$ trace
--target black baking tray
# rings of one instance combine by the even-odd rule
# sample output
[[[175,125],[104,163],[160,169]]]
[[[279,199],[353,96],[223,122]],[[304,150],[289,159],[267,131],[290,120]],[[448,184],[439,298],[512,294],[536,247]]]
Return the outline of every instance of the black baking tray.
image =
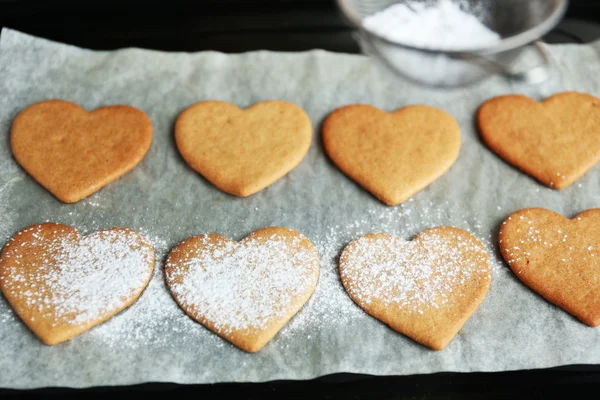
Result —
[[[0,25],[38,36],[91,49],[108,50],[132,46],[167,51],[190,51],[213,50],[231,53],[263,49],[278,51],[299,51],[317,48],[338,52],[355,53],[359,51],[350,27],[338,12],[333,1],[322,0],[214,0],[184,1],[180,0],[158,1],[42,1],[0,0]],[[448,399],[485,398],[545,398],[557,396],[576,398],[600,385],[600,365],[570,365],[555,368],[501,372],[447,373],[381,377],[353,374],[336,374],[305,381],[278,381],[262,383],[225,383],[205,385],[187,385],[155,383],[128,386],[75,389],[55,387],[32,390],[0,389],[0,398],[30,398],[43,397],[78,398],[91,396],[144,395],[193,396],[199,398],[214,398],[223,396],[247,399],[327,398],[332,399],[392,398],[397,399],[442,398]],[[551,43],[586,43],[600,38],[600,0],[571,0],[564,20],[543,39]]]

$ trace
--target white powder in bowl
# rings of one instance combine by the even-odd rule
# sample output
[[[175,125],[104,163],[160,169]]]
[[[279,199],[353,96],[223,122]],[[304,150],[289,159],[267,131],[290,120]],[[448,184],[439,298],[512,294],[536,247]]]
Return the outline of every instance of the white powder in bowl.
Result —
[[[394,42],[390,43],[379,40],[362,39],[360,44],[365,52],[385,61],[388,67],[415,81],[435,86],[449,87],[458,86],[474,82],[490,74],[486,67],[471,61],[447,55],[443,51],[464,51],[490,47],[502,37],[487,27],[474,15],[462,10],[459,4],[450,0],[439,0],[435,2],[421,2],[411,1],[395,4],[382,11],[367,17],[363,21],[364,30]],[[436,50],[440,53],[429,53],[419,49]],[[398,43],[411,47],[403,47],[392,43]]]
[[[459,5],[451,0],[439,0],[434,3],[427,3],[412,1],[395,4],[379,12],[365,18],[363,24],[365,29],[391,41],[410,46],[420,48],[442,50],[465,50],[489,47],[500,39],[500,35],[488,28],[474,15],[462,10]]]

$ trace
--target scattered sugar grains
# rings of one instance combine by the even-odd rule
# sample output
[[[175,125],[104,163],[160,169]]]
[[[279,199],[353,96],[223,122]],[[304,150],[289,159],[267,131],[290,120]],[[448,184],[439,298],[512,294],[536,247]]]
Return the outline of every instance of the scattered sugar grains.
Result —
[[[493,256],[493,240],[491,232],[482,227],[491,225],[489,220],[482,221],[475,215],[471,215],[466,219],[451,213],[452,205],[446,201],[419,200],[407,202],[396,207],[380,207],[376,204],[366,210],[352,222],[332,225],[319,234],[304,232],[317,248],[321,264],[318,284],[311,299],[281,331],[278,335],[281,339],[273,341],[271,346],[286,346],[301,338],[306,341],[309,334],[316,341],[315,331],[324,326],[334,329],[345,327],[351,321],[365,318],[364,312],[352,302],[342,287],[337,268],[337,260],[344,247],[351,241],[367,233],[387,232],[408,240],[421,231],[435,226],[448,225],[466,229],[472,228],[475,235],[488,250],[493,274],[508,270],[502,263]],[[139,229],[141,233],[147,236],[155,249],[156,263],[152,280],[142,295],[133,305],[109,320],[89,331],[79,339],[99,342],[110,347],[144,348],[150,346],[177,347],[184,343],[200,345],[209,349],[226,346],[225,342],[189,318],[176,304],[165,286],[163,263],[168,252],[175,243],[170,243],[152,230]],[[14,318],[10,312],[10,307],[0,304],[0,322]],[[88,230],[93,231],[99,228],[98,220],[103,220],[102,215],[97,215],[88,225]]]
[[[155,249],[155,265],[152,278],[144,292],[134,304],[119,314],[87,333],[92,340],[97,340],[111,347],[143,348],[151,344],[165,346],[173,345],[173,339],[169,334],[176,333],[181,339],[188,339],[186,332],[197,333],[199,327],[181,311],[169,293],[164,281],[163,263],[171,246],[165,239],[141,229],[140,233],[146,236]]]
[[[321,267],[319,281],[314,294],[307,304],[289,323],[280,333],[281,336],[299,336],[304,337],[316,327],[327,325],[333,328],[346,326],[350,320],[364,318],[364,312],[354,304],[344,290],[339,277],[338,268],[338,258],[345,246],[351,241],[367,233],[385,232],[398,235],[399,240],[410,240],[417,234],[429,228],[446,225],[454,226],[470,231],[469,227],[473,227],[476,232],[472,232],[487,250],[492,272],[492,289],[495,275],[509,272],[502,262],[494,257],[493,237],[490,230],[485,236],[480,233],[484,231],[482,222],[475,216],[470,216],[468,220],[447,214],[452,208],[450,203],[445,200],[442,204],[428,200],[421,200],[417,202],[409,201],[398,206],[365,210],[366,215],[352,223],[332,226],[321,236],[311,237],[321,256]]]
[[[41,252],[40,264],[35,266],[37,273],[24,275],[20,263],[22,248],[13,247],[6,254],[6,258],[11,259],[13,264],[7,267],[11,283],[4,288],[9,291],[13,290],[21,292],[27,305],[50,318],[68,318],[67,323],[80,324],[95,319],[106,311],[121,307],[127,302],[127,298],[138,291],[143,287],[148,277],[148,264],[152,259],[152,253],[141,243],[138,235],[133,232],[102,231],[83,238],[77,244],[61,236],[51,239],[39,234],[41,228],[33,227],[32,240],[26,244]]]
[[[438,309],[445,304],[453,291],[470,282],[473,277],[489,275],[486,251],[464,235],[457,234],[458,246],[449,246],[448,241],[433,235],[423,237],[419,242],[408,242],[399,237],[383,238],[361,238],[352,243],[352,256],[347,259],[343,266],[342,273],[346,276],[352,277],[352,284],[348,288],[350,293],[362,303],[369,303],[373,297],[387,306],[394,305],[414,312],[423,313],[423,308],[433,307]]]
[[[287,314],[287,308],[313,287],[319,266],[312,252],[301,247],[299,238],[294,238],[291,243],[283,237],[274,235],[267,241],[251,238],[239,242],[230,241],[216,246],[210,243],[209,237],[205,236],[201,239],[202,251],[194,252],[182,265],[178,265],[166,276],[171,288],[185,308],[194,307],[200,311],[203,317],[213,322],[215,329],[221,333],[244,329],[264,329],[273,321]]]
[[[530,259],[533,254],[525,249],[534,249],[537,247],[542,246],[549,249],[555,247],[559,248],[560,252],[563,256],[560,261],[566,266],[575,261],[585,261],[593,263],[592,258],[597,255],[593,245],[585,244],[582,246],[574,246],[569,236],[560,229],[552,230],[544,226],[540,226],[537,220],[531,219],[527,216],[521,214],[520,219],[527,221],[526,235],[524,235],[511,247],[506,247],[502,250],[508,264],[512,266],[517,262]],[[522,229],[517,229],[516,232],[520,233]],[[580,216],[576,219],[580,220]]]

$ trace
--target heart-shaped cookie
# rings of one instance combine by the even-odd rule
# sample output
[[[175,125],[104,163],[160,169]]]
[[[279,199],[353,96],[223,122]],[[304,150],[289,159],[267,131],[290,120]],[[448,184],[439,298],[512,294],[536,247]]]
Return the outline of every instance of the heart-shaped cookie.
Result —
[[[409,242],[387,233],[368,234],[353,241],[343,250],[339,262],[339,270],[342,283],[352,300],[369,314],[385,323],[393,329],[434,350],[444,349],[484,299],[489,288],[491,271],[487,252],[483,245],[469,232],[454,227],[436,227],[422,232]]]
[[[177,147],[184,160],[196,171],[217,187],[225,192],[242,197],[251,195],[270,185],[288,173],[299,164],[309,149],[312,137],[312,127],[309,118],[301,108],[289,102],[276,100],[259,102],[244,110],[240,109],[232,104],[220,101],[205,101],[194,104],[181,113],[176,121],[175,136]]]
[[[478,113],[478,121],[481,136],[486,144],[504,160],[528,174],[547,186],[557,189],[564,189],[582,176],[600,160],[600,99],[587,94],[572,92],[564,92],[552,96],[540,103],[528,97],[520,95],[507,95],[490,99],[481,106]]]
[[[439,109],[422,105],[410,106],[388,113],[372,106],[356,104],[343,107],[336,110],[327,117],[323,126],[323,139],[325,148],[332,161],[348,176],[383,202],[389,205],[398,205],[433,182],[447,171],[458,157],[461,139],[459,126],[450,115]]]
[[[133,230],[120,228],[102,230],[82,238],[75,229],[69,226],[53,223],[44,223],[26,228],[15,234],[4,247],[0,257],[0,288],[14,310],[36,335],[46,344],[53,345],[70,339],[110,318],[133,303],[140,295],[151,279],[154,263],[154,251],[149,241]]]
[[[302,307],[314,291],[319,276],[319,258],[316,250],[310,241],[300,233],[285,228],[272,227],[256,230],[238,243],[220,235],[209,234],[192,237],[180,243],[170,252],[165,265],[166,282],[173,297],[186,314],[220,336],[247,352],[255,352],[261,349]]]
[[[499,235],[499,246],[504,259],[515,274],[523,283],[550,302],[556,305],[588,325],[594,327],[600,325],[600,209],[588,209],[570,220],[552,211],[540,208],[522,209],[512,214],[502,223]]]
[[[61,100],[48,100],[31,105],[20,112],[13,122],[11,136],[11,146],[15,159],[36,181],[64,203],[74,203],[90,195],[133,169],[142,159],[150,147],[152,139],[152,127],[151,122],[145,113],[131,106],[118,105],[99,108],[89,113],[76,104]]]

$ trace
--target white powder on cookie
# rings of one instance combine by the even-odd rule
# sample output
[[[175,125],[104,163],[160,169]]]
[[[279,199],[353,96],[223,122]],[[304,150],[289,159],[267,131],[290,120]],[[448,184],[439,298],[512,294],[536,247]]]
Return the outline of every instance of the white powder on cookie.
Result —
[[[509,242],[505,239],[499,239],[500,246],[504,244],[502,251],[503,256],[508,264],[515,269],[516,273],[521,274],[520,266],[524,260],[528,268],[532,252],[551,251],[560,252],[561,256],[559,266],[567,267],[572,264],[583,262],[592,265],[599,263],[595,258],[597,254],[597,244],[592,237],[576,234],[570,237],[563,229],[553,227],[543,221],[538,220],[534,214],[533,218],[528,214],[523,214],[518,216],[520,221],[527,222],[526,226],[516,229],[515,233],[522,234],[518,238],[512,237]],[[505,225],[516,217],[510,216],[501,225]],[[576,218],[581,221],[581,216]],[[507,246],[507,242],[512,244]]]
[[[361,237],[349,246],[349,253],[344,263],[340,263],[340,273],[349,286],[348,292],[361,303],[368,304],[373,298],[387,306],[395,305],[414,312],[423,313],[424,308],[439,308],[446,304],[453,292],[468,284],[472,279],[489,275],[487,253],[484,248],[474,243],[472,239],[459,234],[455,237],[459,240],[457,245],[453,245],[442,237],[430,234],[422,237],[421,240],[408,242],[398,237]]]
[[[487,27],[474,15],[463,10],[457,2],[450,0],[440,0],[428,3],[413,1],[395,4],[379,12],[369,16],[362,21],[365,29],[389,40],[414,47],[441,50],[463,50],[487,47],[500,39],[499,35]]]
[[[363,214],[352,222],[333,225],[329,227],[320,235],[311,238],[318,250],[321,260],[321,270],[317,287],[313,295],[307,304],[288,324],[277,336],[295,338],[311,331],[312,327],[326,325],[335,329],[342,329],[354,320],[364,318],[364,312],[350,298],[341,284],[338,269],[338,259],[345,246],[351,241],[361,236],[375,231],[393,233],[404,239],[408,239],[428,228],[443,225],[453,225],[471,231],[468,227],[473,227],[475,232],[483,230],[483,226],[490,222],[476,215],[463,216],[452,213],[451,203],[447,201],[435,201],[424,199],[417,201],[413,198],[395,207],[381,207],[377,205],[365,210]],[[491,255],[494,250],[495,237],[490,230],[485,236],[480,233],[476,236]],[[492,273],[495,276],[509,272],[501,261],[493,257],[489,260]],[[490,291],[494,291],[494,279]]]
[[[374,203],[350,223],[345,222],[324,227],[318,234],[314,233],[309,237],[317,249],[321,262],[319,280],[314,293],[306,305],[284,327],[270,345],[279,348],[287,347],[299,340],[316,340],[315,330],[326,325],[331,329],[342,329],[355,321],[364,319],[364,311],[356,306],[342,287],[339,276],[337,260],[344,247],[352,240],[374,230],[393,233],[407,239],[428,228],[441,225],[451,225],[465,228],[472,227],[489,252],[494,252],[495,237],[490,230],[483,234],[483,227],[490,223],[489,218],[476,215],[461,216],[451,212],[452,207],[449,201],[422,199],[416,201],[410,200],[396,207],[384,207]],[[148,236],[154,246],[157,260],[153,278],[142,296],[136,301],[135,305],[88,332],[85,337],[109,347],[124,348],[176,348],[182,343],[196,346],[198,351],[209,352],[226,345],[222,339],[203,328],[182,312],[166,288],[163,270],[163,262],[168,252],[177,242],[165,240],[168,235],[158,233],[152,221],[142,221],[138,230]],[[89,230],[103,229],[102,221],[107,217],[107,211],[95,209],[88,211],[93,216],[86,215]],[[511,273],[499,259],[491,258],[492,273],[497,274]],[[14,320],[9,306],[0,304],[0,321]],[[73,219],[67,222],[76,226],[84,216],[75,213]],[[223,233],[235,238],[241,232],[224,230]]]
[[[149,243],[135,232],[106,230],[98,232],[74,242],[71,236],[58,236],[52,239],[40,234],[40,227],[33,227],[32,240],[11,248],[5,256],[12,260],[12,265],[6,266],[8,273],[4,283],[5,289],[18,296],[29,307],[36,310],[46,317],[58,319],[73,324],[82,324],[96,319],[106,312],[123,307],[134,295],[143,289],[152,272],[149,265],[153,257],[152,249]],[[37,256],[40,264],[25,266],[21,264],[22,252],[32,248],[41,253]],[[35,273],[25,272],[25,267],[30,271]]]
[[[221,246],[216,246],[201,242],[202,250],[195,254],[182,266],[167,264],[166,269],[173,268],[173,273],[167,273],[167,280],[172,291],[184,308],[193,307],[205,318],[213,323],[218,332],[225,333],[231,330],[250,329],[263,329],[273,320],[289,313],[289,307],[297,297],[310,290],[315,285],[319,266],[318,259],[313,252],[303,248],[296,243],[289,243],[285,238],[274,236],[268,241],[262,241],[251,238],[239,242],[230,241]],[[188,268],[184,274],[182,267]]]

